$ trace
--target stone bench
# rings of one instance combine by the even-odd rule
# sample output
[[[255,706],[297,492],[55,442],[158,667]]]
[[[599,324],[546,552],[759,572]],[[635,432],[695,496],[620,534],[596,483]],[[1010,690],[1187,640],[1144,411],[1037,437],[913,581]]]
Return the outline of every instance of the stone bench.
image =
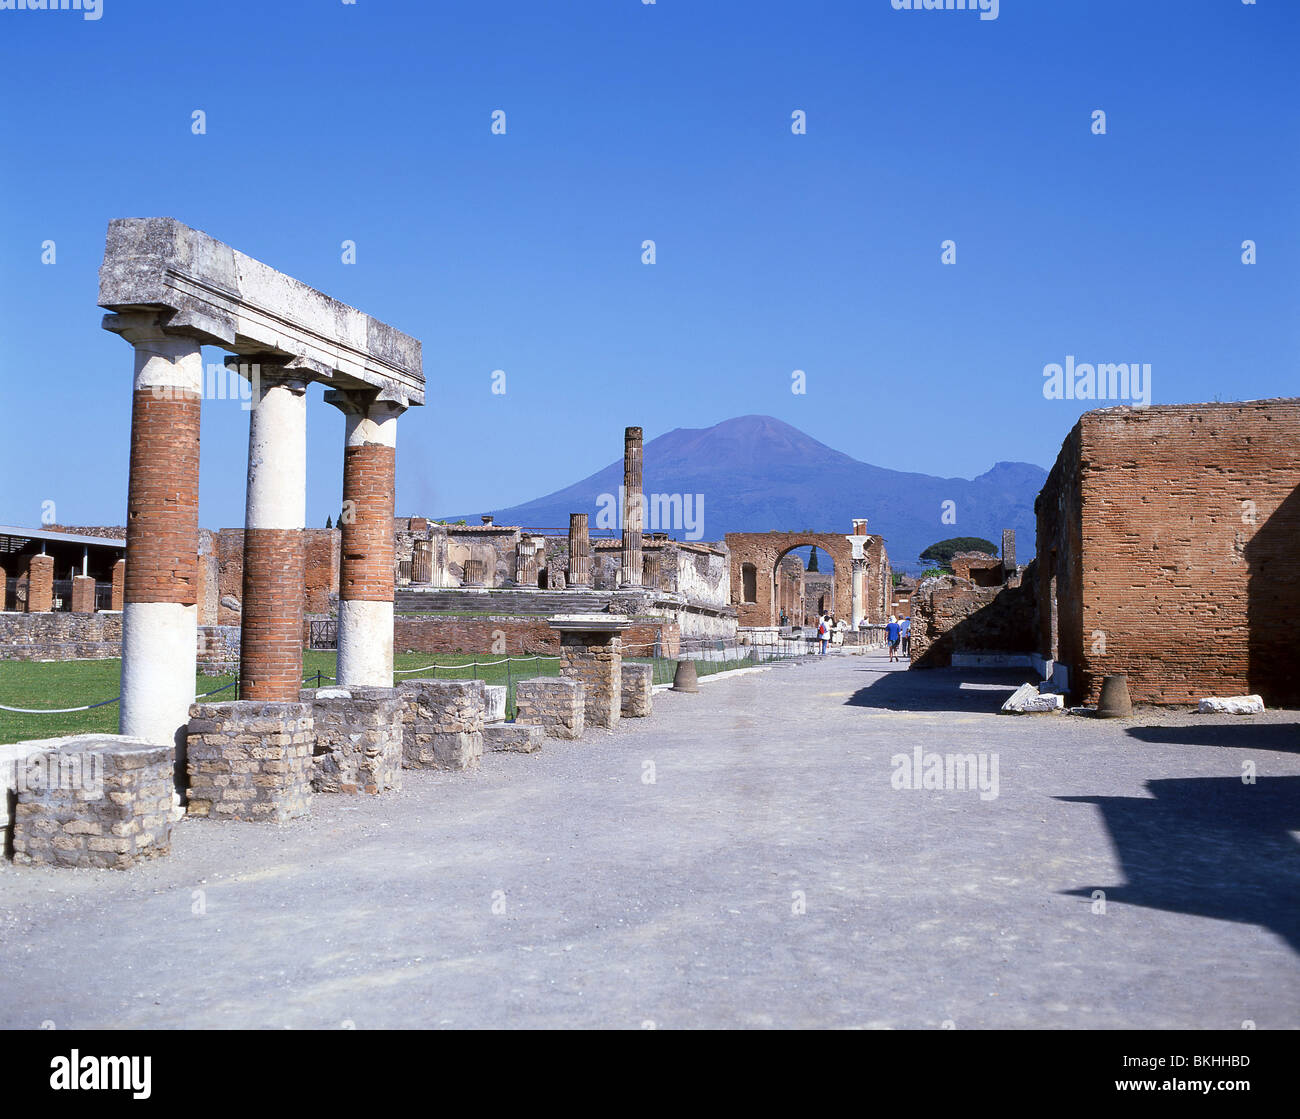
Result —
[[[647,717],[652,713],[653,679],[653,665],[624,662],[621,666],[621,715],[626,718]]]
[[[337,686],[302,690],[299,698],[312,707],[315,741],[311,784],[313,792],[354,794],[360,792],[375,795],[400,788],[402,762],[404,701],[398,689],[360,686]]]
[[[119,735],[89,734],[19,744],[38,748],[27,752],[14,766],[13,859],[18,864],[86,868],[127,869],[139,861],[169,854],[171,841],[174,749]]]
[[[582,683],[569,679],[542,678],[517,682],[516,687],[516,724],[540,725],[548,737],[571,740],[581,738],[585,728],[585,689]]]
[[[311,703],[245,701],[191,705],[187,734],[187,768],[189,784],[188,816],[281,823],[310,813],[315,733]]]
[[[541,750],[545,733],[544,728],[539,725],[514,722],[488,725],[484,730],[484,749],[499,752],[531,753]]]
[[[481,680],[422,680],[403,681],[397,686],[403,701],[403,767],[460,770],[478,768],[483,751],[483,735],[486,706],[485,685]]]

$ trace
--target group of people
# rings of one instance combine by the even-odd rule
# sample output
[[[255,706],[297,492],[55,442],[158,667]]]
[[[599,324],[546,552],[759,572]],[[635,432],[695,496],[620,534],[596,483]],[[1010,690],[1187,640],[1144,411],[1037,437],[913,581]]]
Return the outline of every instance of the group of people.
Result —
[[[892,614],[886,627],[886,635],[890,662],[910,657],[910,616],[900,620]],[[816,634],[820,655],[825,655],[830,644],[843,645],[843,634],[851,629],[851,624],[843,619],[837,619],[828,612],[817,617]],[[865,633],[869,624],[865,618],[859,623],[859,630]],[[786,615],[783,609],[781,615],[781,625],[786,625]]]
[[[896,616],[891,614],[886,629],[886,636],[889,654],[889,660],[893,662],[910,656],[910,616],[903,618],[901,622]]]

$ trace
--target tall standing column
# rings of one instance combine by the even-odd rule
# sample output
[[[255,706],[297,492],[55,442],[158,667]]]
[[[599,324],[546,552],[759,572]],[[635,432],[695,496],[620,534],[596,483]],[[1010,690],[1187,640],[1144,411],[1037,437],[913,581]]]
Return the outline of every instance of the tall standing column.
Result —
[[[195,692],[197,629],[197,584],[200,412],[203,365],[199,339],[165,334],[158,313],[106,315],[103,326],[133,344],[135,357],[129,472],[124,585],[120,718],[120,732],[152,743],[178,746],[178,770],[183,764],[184,733]]]
[[[863,617],[865,597],[864,593],[868,562],[866,559],[852,558],[851,585],[851,622],[855,633]]]
[[[347,420],[344,462],[340,589],[338,636],[338,678],[340,685],[393,687],[393,631],[395,556],[393,525],[395,506],[395,467],[397,420],[406,407],[401,401],[379,398],[374,391],[338,391],[327,392],[325,400],[343,411]]]
[[[644,524],[644,507],[642,467],[643,433],[641,427],[627,427],[625,433],[622,539],[620,586],[642,586],[642,535]]]
[[[568,550],[568,562],[566,578],[568,586],[589,586],[591,581],[590,572],[590,553],[588,519],[588,513],[572,513],[570,516]]]
[[[297,703],[302,685],[302,632],[305,574],[304,549],[306,457],[306,390],[312,375],[291,365],[284,355],[255,355],[227,359],[227,365],[249,377],[252,386],[243,564],[243,594],[241,608],[240,699]]]

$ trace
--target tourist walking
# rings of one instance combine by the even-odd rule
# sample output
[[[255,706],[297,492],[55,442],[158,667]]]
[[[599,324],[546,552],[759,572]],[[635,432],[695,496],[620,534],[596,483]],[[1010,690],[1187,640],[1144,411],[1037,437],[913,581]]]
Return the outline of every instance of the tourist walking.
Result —
[[[904,658],[910,658],[910,632],[911,626],[910,615],[902,620],[900,628],[901,648],[901,653]]]
[[[896,617],[891,614],[886,629],[886,635],[889,653],[889,661],[893,662],[897,660],[898,649],[901,632],[901,628]]]
[[[830,629],[828,616],[822,616],[819,620],[817,630],[817,636],[820,643],[820,655],[826,655],[829,638]]]

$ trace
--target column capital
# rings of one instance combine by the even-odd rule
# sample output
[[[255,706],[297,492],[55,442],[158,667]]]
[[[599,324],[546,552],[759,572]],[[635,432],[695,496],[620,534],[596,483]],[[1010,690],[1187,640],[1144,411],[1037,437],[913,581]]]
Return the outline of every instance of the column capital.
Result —
[[[221,322],[199,312],[164,307],[104,314],[101,323],[102,329],[119,334],[134,344],[160,341],[165,338],[171,340],[186,340],[193,345],[232,345],[235,340],[233,332]]]
[[[395,390],[371,388],[328,389],[323,398],[325,402],[337,408],[345,414],[380,420],[401,415],[409,406],[409,397]]]
[[[253,387],[254,404],[257,399],[259,385],[283,387],[297,395],[303,395],[311,383],[324,374],[318,364],[292,355],[274,353],[228,354],[224,360],[225,367],[248,380]]]

